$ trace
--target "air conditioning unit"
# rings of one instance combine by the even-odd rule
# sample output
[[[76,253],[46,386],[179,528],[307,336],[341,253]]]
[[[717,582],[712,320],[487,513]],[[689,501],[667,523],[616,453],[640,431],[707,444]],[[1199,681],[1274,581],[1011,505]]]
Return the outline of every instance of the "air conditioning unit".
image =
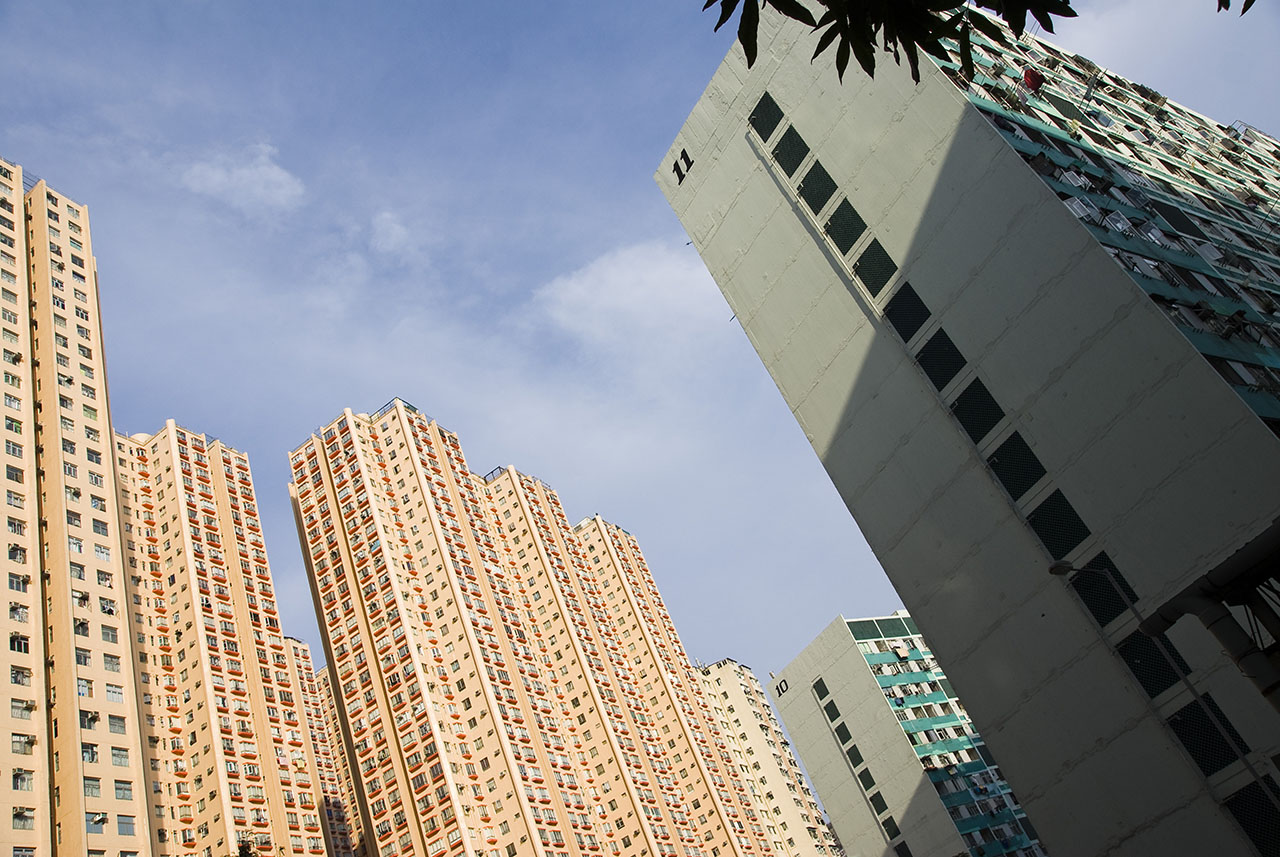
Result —
[[[1124,190],[1125,195],[1134,207],[1145,208],[1151,203],[1150,197],[1144,192],[1136,188],[1129,188]]]
[[[1061,178],[1063,182],[1082,189],[1090,189],[1093,185],[1087,178],[1074,171],[1068,170],[1063,172]]]
[[[1194,246],[1199,255],[1207,261],[1212,264],[1216,263],[1222,260],[1223,254],[1216,246],[1209,244],[1196,243]]]
[[[1089,222],[1096,222],[1100,217],[1100,211],[1094,203],[1087,199],[1072,197],[1064,201],[1065,205],[1077,218]]]
[[[1126,235],[1132,233],[1133,229],[1132,223],[1121,213],[1117,211],[1113,211],[1104,218],[1103,222],[1106,227],[1111,230]]]

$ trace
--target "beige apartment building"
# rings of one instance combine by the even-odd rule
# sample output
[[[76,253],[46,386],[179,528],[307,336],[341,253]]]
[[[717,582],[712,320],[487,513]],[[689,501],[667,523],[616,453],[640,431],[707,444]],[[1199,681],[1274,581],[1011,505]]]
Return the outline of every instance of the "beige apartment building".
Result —
[[[705,690],[730,745],[732,755],[750,789],[764,803],[766,812],[765,828],[776,854],[797,857],[804,855],[838,855],[842,853],[774,711],[759,681],[750,668],[731,659],[724,659],[701,668]]]
[[[293,451],[291,491],[329,665],[327,714],[345,754],[355,849],[370,855],[545,855],[642,854],[689,857],[771,854],[757,808],[736,769],[634,539],[598,518],[570,527],[554,490],[508,467],[480,477],[469,470],[456,437],[400,399],[371,415],[346,411]]]
[[[353,836],[352,809],[346,802],[354,790],[344,756],[334,751],[333,739],[337,734],[336,714],[333,705],[328,669],[315,671],[308,645],[290,638],[300,679],[307,736],[316,746],[316,765],[321,805],[321,818],[329,857],[359,857],[352,844],[360,837]]]
[[[265,551],[248,457],[216,440],[169,422],[156,434],[115,437],[133,600],[130,622],[140,671],[136,702],[143,714],[146,789],[152,821],[149,854],[179,857],[225,857],[246,840],[262,855],[322,854],[326,851],[320,816],[318,760],[325,748],[309,734],[306,713],[310,657],[304,644],[286,638],[280,629],[274,586]]]
[[[101,857],[136,857],[147,850],[139,719],[133,692],[136,678],[127,635],[127,603],[117,507],[96,276],[87,209],[11,163],[0,159],[0,333],[3,362],[6,547],[9,606],[6,612],[11,744],[1,814],[10,818],[8,853],[20,857],[65,853]]]

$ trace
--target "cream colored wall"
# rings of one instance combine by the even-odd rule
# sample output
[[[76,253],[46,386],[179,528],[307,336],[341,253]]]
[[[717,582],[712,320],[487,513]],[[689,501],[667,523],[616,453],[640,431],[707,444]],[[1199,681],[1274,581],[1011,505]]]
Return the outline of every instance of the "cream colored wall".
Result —
[[[38,498],[34,480],[37,467],[36,399],[30,336],[32,311],[28,298],[28,278],[33,268],[47,276],[48,261],[28,254],[22,167],[0,160],[0,197],[4,203],[0,216],[13,225],[0,224],[0,235],[13,242],[0,244],[7,256],[0,260],[0,286],[5,291],[0,310],[7,310],[2,327],[16,334],[19,341],[3,343],[6,359],[3,370],[5,460],[21,469],[28,484],[17,485],[6,479],[5,491],[15,491],[22,498],[20,506],[13,497],[5,493],[5,550],[0,553],[8,595],[6,607],[0,614],[0,632],[7,641],[19,635],[27,640],[28,652],[14,651],[15,643],[5,647],[0,677],[10,692],[0,700],[0,715],[7,719],[9,743],[0,748],[11,781],[0,785],[0,825],[30,824],[30,829],[11,828],[13,844],[36,848],[38,853],[51,853],[51,796],[48,679],[44,607]],[[30,771],[29,791],[13,788],[14,784],[29,785],[25,772]],[[22,452],[17,455],[9,443],[18,444]]]
[[[251,470],[244,454],[169,421],[159,434],[117,440],[131,449],[138,497],[134,534],[141,579],[159,588],[146,592],[155,607],[140,614],[138,651],[151,665],[153,681],[141,687],[144,705],[149,691],[156,746],[148,749],[157,762],[156,778],[162,790],[155,795],[166,837],[158,845],[168,853],[190,855],[234,849],[239,838],[250,837],[259,846],[287,854],[324,854],[316,758],[305,738],[304,702],[293,651],[278,625],[274,587],[257,517]]]
[[[754,792],[764,807],[766,831],[777,853],[794,857],[805,855],[830,855],[838,853],[834,839],[759,681],[748,668],[731,660],[723,660],[704,667],[704,686],[709,701],[720,718],[729,743],[734,744],[740,754],[736,757],[742,777],[757,786]]]
[[[121,521],[115,489],[115,458],[108,406],[96,270],[86,209],[40,182],[26,196],[30,254],[29,297],[32,303],[34,379],[38,407],[34,416],[43,456],[24,486],[44,522],[44,621],[48,634],[46,666],[49,678],[50,723],[56,733],[45,746],[51,751],[52,784],[55,791],[53,837],[59,848],[83,853],[90,849],[146,852],[147,834],[138,709],[132,690],[137,679],[128,636],[126,573],[120,544]],[[102,833],[87,833],[86,814],[106,815]],[[85,777],[100,779],[102,796],[85,796]],[[124,719],[124,734],[109,732],[112,716]],[[81,753],[95,744],[98,761],[84,761]],[[84,580],[71,578],[71,563],[84,567]],[[78,695],[80,681],[91,683],[91,695]],[[77,648],[85,652],[89,664],[77,664]],[[129,797],[116,798],[116,782],[123,790]],[[72,538],[80,540],[78,551],[71,548]],[[119,832],[131,823],[133,834]]]

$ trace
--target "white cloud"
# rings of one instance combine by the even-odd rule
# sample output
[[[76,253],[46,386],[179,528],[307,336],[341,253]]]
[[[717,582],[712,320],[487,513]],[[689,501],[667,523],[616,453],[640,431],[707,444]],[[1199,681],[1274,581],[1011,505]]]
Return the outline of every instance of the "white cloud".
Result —
[[[390,211],[382,211],[374,216],[371,223],[370,245],[376,252],[393,255],[399,255],[412,247],[412,237],[409,230],[404,224],[399,215]]]
[[[609,374],[623,373],[632,377],[660,366],[663,376],[674,362],[704,362],[727,343],[726,337],[707,335],[719,324],[723,334],[730,333],[730,313],[696,252],[690,248],[656,241],[622,247],[605,254],[577,270],[559,277],[534,292],[533,305],[535,323],[551,327],[583,351],[608,364]]]
[[[305,193],[305,185],[300,179],[276,163],[277,150],[271,145],[263,143],[250,146],[240,153],[219,153],[209,159],[192,164],[182,172],[181,184],[191,191],[211,197],[247,214],[293,210],[300,204]]]

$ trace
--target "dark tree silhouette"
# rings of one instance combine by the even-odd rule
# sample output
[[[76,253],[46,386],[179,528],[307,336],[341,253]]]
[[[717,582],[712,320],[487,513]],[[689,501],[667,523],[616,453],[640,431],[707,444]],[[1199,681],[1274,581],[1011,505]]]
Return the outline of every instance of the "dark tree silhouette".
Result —
[[[841,80],[852,55],[868,76],[874,76],[877,52],[885,50],[899,63],[905,54],[914,79],[919,82],[919,55],[921,51],[945,59],[949,57],[940,40],[953,38],[959,45],[962,70],[968,77],[974,75],[970,39],[973,30],[1003,45],[1006,33],[977,9],[986,9],[1005,22],[1016,37],[1022,34],[1029,14],[1045,31],[1053,33],[1053,17],[1076,17],[1069,0],[973,0],[972,4],[950,0],[705,0],[704,10],[719,5],[719,16],[715,27],[718,31],[740,10],[738,36],[750,67],[756,60],[759,22],[762,8],[809,25],[816,35],[815,58],[835,45],[835,66]],[[1216,0],[1218,11],[1229,10],[1232,0]],[[1244,0],[1240,14],[1246,13],[1256,0]],[[817,5],[818,17],[808,6]]]

